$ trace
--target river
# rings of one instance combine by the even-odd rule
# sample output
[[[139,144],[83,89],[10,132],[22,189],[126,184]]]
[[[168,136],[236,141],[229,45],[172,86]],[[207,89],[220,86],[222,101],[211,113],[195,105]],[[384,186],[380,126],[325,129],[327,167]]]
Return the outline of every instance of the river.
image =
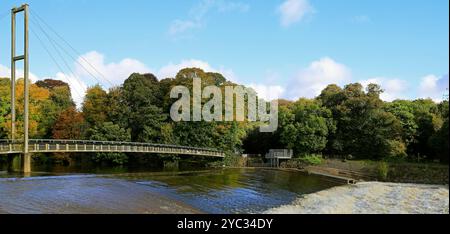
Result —
[[[24,178],[19,175],[0,171],[0,213],[134,213],[213,213],[226,214],[261,213],[272,208],[289,204],[293,202],[300,196],[328,189],[340,185],[321,177],[308,175],[298,172],[284,171],[265,169],[225,169],[182,171],[135,170],[123,169],[83,170],[60,167],[42,172],[35,172],[29,177]]]
[[[225,169],[162,171],[158,169],[114,168],[95,169],[97,168],[47,167],[31,174],[27,177],[0,171],[0,213],[39,214],[52,214],[56,213],[83,214],[95,213],[106,214],[188,214],[204,213],[227,214],[270,213],[284,213],[340,214],[344,213],[381,214],[389,213],[424,214],[449,213],[449,186],[368,182],[355,185],[344,185],[328,180],[324,177],[309,175],[300,172],[264,169]]]

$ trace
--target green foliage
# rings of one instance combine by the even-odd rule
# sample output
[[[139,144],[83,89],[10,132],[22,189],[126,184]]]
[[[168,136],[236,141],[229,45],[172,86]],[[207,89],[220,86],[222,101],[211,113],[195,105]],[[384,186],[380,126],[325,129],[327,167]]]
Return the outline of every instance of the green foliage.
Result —
[[[95,86],[88,88],[83,104],[82,109],[85,119],[90,125],[94,127],[107,121],[108,114],[107,113],[108,104],[107,97],[107,92],[103,90],[100,85],[95,85]]]
[[[151,74],[132,74],[125,82],[123,86],[123,97],[125,112],[125,116],[127,116],[127,125],[131,130],[131,138],[133,141],[144,142],[158,142],[160,138],[161,127],[163,122],[167,120],[167,114],[163,112],[162,106],[163,102],[162,100],[163,94],[161,91],[159,83],[156,77]]]
[[[449,149],[449,118],[448,115],[441,129],[438,131],[430,138],[429,143],[430,146],[436,154],[436,155],[439,159],[441,162],[448,163],[449,161],[450,154]]]
[[[49,89],[50,93],[50,99],[45,102],[42,107],[44,113],[46,113],[42,118],[39,126],[40,138],[51,138],[54,126],[60,114],[64,111],[70,108],[75,108],[75,105],[72,99],[69,86],[67,83],[61,81],[48,79],[46,80],[35,82],[38,87]]]
[[[4,123],[6,122],[7,116],[10,111],[10,106],[9,101],[6,96],[7,92],[2,92],[3,87],[0,87],[0,139],[8,137],[7,136],[7,129],[4,128]],[[0,85],[1,85],[5,84],[10,85],[6,83],[10,83],[5,80],[6,79],[0,79]]]
[[[370,83],[365,91],[360,83],[350,84],[342,88],[336,85],[327,86],[316,99],[301,99],[294,102],[280,100],[279,115],[279,129],[273,133],[259,133],[258,123],[244,122],[173,122],[168,118],[171,105],[177,100],[169,98],[172,87],[183,85],[192,91],[193,77],[200,77],[203,87],[213,85],[219,86],[223,90],[227,85],[238,86],[219,73],[209,73],[197,68],[187,68],[182,70],[174,77],[166,77],[160,81],[152,74],[131,74],[122,86],[112,88],[106,91],[97,85],[88,89],[81,111],[77,110],[72,99],[69,86],[63,82],[51,79],[36,82],[31,88],[30,130],[32,137],[67,139],[86,139],[110,141],[131,141],[214,148],[225,151],[228,155],[220,165],[239,165],[242,159],[234,154],[242,152],[244,147],[246,153],[264,155],[269,149],[292,148],[301,161],[310,164],[317,164],[321,162],[321,155],[354,155],[356,159],[385,160],[390,161],[405,161],[422,158],[428,161],[438,160],[448,163],[449,159],[449,110],[448,100],[438,104],[428,99],[421,99],[413,101],[401,100],[390,102],[384,102],[379,98],[383,91],[380,86]],[[0,138],[7,138],[10,126],[10,80],[0,78]],[[127,162],[127,155],[123,154],[97,154],[95,160],[100,163],[123,164]],[[17,98],[19,136],[23,117],[21,113],[24,100]],[[18,97],[22,97],[23,81],[18,80]],[[203,98],[201,103],[206,103],[209,98]]]
[[[401,146],[402,128],[401,122],[392,114],[383,110],[384,103],[380,100],[379,96],[383,92],[379,86],[375,85],[369,85],[365,93],[361,84],[349,84],[344,89],[340,89],[332,85],[326,88],[318,98],[331,110],[337,129],[335,133],[330,134],[329,139],[330,142],[327,147],[326,152],[333,154],[344,155],[352,154],[358,158],[381,159],[385,157],[400,156],[406,153],[397,151],[403,149],[406,147],[393,148]]]
[[[406,145],[408,146],[415,142],[417,137],[418,131],[419,126],[415,120],[414,109],[414,105],[411,101],[401,100],[397,100],[391,103],[386,103],[384,109],[388,112],[393,114],[400,122],[402,126],[402,138]]]
[[[91,140],[102,141],[115,141],[130,142],[131,136],[129,132],[121,127],[110,122],[106,122],[95,127],[90,129],[88,133]],[[99,163],[107,163],[121,165],[125,164],[128,160],[128,156],[123,153],[97,153],[93,160]]]
[[[286,108],[282,107],[280,111],[280,115],[281,131],[280,135],[281,139],[281,143],[285,144],[288,149],[294,149],[295,154],[305,154],[318,153],[323,151],[327,145],[329,132],[335,132],[335,126],[332,117],[331,111],[326,108],[321,106],[320,102],[314,100],[300,99],[300,100],[292,104]]]
[[[243,162],[243,158],[237,155],[230,153],[226,153],[226,154],[225,158],[221,161],[219,161],[213,162],[208,165],[211,167],[241,167],[245,166]]]
[[[383,162],[379,162],[377,168],[377,174],[379,179],[383,181],[384,181],[388,178],[389,170],[389,164],[387,162],[381,161]]]
[[[304,163],[308,165],[319,165],[323,163],[323,159],[321,155],[311,154],[307,155],[305,155],[300,157],[300,160]]]

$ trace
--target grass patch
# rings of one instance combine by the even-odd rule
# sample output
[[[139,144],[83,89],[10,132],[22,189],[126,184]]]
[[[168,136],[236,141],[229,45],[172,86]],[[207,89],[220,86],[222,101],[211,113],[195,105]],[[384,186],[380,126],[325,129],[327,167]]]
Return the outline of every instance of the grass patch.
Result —
[[[308,165],[315,165],[313,166],[319,165],[323,163],[323,159],[321,155],[311,154],[313,155],[308,155],[300,157],[300,161]]]

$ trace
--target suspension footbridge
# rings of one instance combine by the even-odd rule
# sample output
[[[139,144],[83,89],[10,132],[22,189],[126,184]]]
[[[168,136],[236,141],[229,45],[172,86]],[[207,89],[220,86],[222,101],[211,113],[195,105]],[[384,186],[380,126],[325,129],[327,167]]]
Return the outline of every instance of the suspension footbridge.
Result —
[[[11,34],[11,127],[10,139],[0,140],[0,156],[5,155],[11,155],[20,157],[21,164],[20,171],[26,173],[31,172],[31,154],[36,153],[138,153],[161,154],[181,155],[220,158],[224,158],[225,154],[220,150],[205,148],[200,148],[184,146],[159,144],[132,142],[94,141],[73,139],[69,140],[41,139],[29,139],[29,86],[30,86],[29,73],[29,6],[25,4],[20,7],[11,9]],[[23,135],[23,139],[16,139],[16,73],[16,63],[23,60],[24,68]],[[24,43],[23,54],[16,56],[16,15],[23,12],[24,20]],[[42,30],[44,35],[56,50],[62,47],[44,31],[42,25],[38,22],[34,21],[37,28]],[[94,71],[99,72],[89,62],[83,59]],[[55,63],[60,69],[61,67],[54,57],[49,53]],[[42,44],[42,40],[36,32],[32,30],[35,35]],[[76,50],[64,40],[70,47],[71,49]],[[59,37],[62,38],[59,34],[55,34]],[[63,58],[64,63],[69,67]],[[107,80],[105,76],[102,77]],[[83,68],[83,64],[80,64]]]

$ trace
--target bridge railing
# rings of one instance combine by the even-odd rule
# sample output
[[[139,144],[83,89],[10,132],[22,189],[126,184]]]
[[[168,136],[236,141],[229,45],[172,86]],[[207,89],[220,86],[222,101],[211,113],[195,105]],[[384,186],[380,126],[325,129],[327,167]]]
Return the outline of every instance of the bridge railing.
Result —
[[[29,152],[125,152],[148,153],[177,154],[207,156],[218,157],[224,157],[224,153],[216,149],[181,146],[175,145],[170,145],[146,143],[128,142],[106,141],[74,140],[62,140],[40,139],[29,140]],[[23,149],[23,141],[19,140],[0,140],[0,153],[20,153]]]
[[[0,139],[0,154],[3,153],[18,153],[23,151],[23,141],[17,140],[6,140]]]

